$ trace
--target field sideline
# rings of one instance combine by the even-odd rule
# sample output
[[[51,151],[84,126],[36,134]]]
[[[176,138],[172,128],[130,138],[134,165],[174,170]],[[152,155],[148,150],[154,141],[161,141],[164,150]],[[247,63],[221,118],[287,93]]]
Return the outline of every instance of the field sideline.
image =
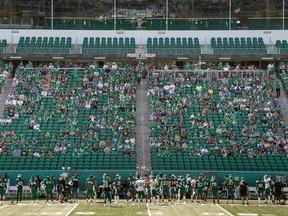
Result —
[[[236,201],[235,204],[225,204],[215,205],[210,202],[206,204],[199,204],[188,202],[184,203],[183,201],[170,203],[158,204],[160,205],[147,204],[145,209],[143,202],[139,210],[136,203],[132,203],[126,204],[124,200],[119,204],[114,204],[104,207],[103,200],[95,204],[86,204],[84,200],[80,200],[78,203],[50,204],[45,204],[42,199],[38,204],[33,204],[29,201],[25,200],[23,203],[16,205],[8,204],[8,201],[0,207],[0,216],[20,216],[39,215],[72,216],[82,215],[109,216],[117,216],[121,215],[130,216],[144,215],[149,216],[156,216],[160,215],[167,216],[233,216],[288,216],[288,206],[272,206],[271,204],[259,206],[257,201],[251,201],[249,206],[240,204],[240,201]],[[224,203],[223,199],[222,203]]]

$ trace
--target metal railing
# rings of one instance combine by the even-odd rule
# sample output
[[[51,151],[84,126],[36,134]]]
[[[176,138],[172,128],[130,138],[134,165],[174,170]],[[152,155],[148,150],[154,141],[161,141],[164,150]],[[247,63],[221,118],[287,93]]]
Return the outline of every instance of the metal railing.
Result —
[[[194,70],[153,70],[149,75],[149,77],[155,78],[157,76],[166,76],[168,75],[173,76],[174,80],[178,80],[182,78],[193,78],[200,77],[206,79],[210,79],[214,77],[218,79],[231,77],[233,75],[243,79],[243,78],[250,77],[262,79],[266,78],[268,75],[268,71],[266,70],[206,70],[196,69]]]

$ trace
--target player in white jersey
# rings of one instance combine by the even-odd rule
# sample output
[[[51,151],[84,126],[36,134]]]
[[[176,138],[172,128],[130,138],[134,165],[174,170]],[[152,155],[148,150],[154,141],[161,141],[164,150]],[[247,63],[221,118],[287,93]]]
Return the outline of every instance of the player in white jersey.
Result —
[[[191,196],[191,202],[193,202],[194,197],[196,193],[195,189],[194,185],[195,187],[195,184],[196,180],[197,180],[195,176],[194,176],[191,181],[191,189],[192,187]]]
[[[156,176],[153,176],[149,183],[150,183],[150,189],[151,203],[154,203],[156,200],[155,199],[157,195],[157,191],[158,179],[157,181]]]
[[[138,179],[135,183],[135,188],[137,192],[138,206],[138,210],[140,207],[140,202],[142,198],[144,201],[144,197],[145,199],[144,193],[146,185],[145,180],[144,181],[142,177],[139,178],[141,179]],[[146,209],[146,199],[144,203],[145,207]]]
[[[272,182],[271,177],[267,176],[269,175],[264,175],[265,191],[265,202],[266,204],[268,200],[269,203],[271,199],[271,188]]]

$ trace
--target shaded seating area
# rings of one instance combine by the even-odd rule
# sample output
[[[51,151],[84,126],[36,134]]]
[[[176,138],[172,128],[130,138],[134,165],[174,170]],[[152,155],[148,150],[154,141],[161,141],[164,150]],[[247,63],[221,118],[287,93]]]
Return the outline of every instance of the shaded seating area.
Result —
[[[215,37],[211,38],[211,45],[214,54],[262,54],[267,53],[267,50],[263,40],[263,38],[259,37],[260,38],[252,37],[254,38],[249,37],[245,38],[244,37],[238,38],[229,38],[225,37],[221,38],[220,37],[216,38]]]
[[[159,37],[161,38],[148,38],[147,41],[147,52],[149,53],[170,54],[200,54],[201,52],[199,40],[198,38],[177,38],[173,37],[169,38],[163,38]]]
[[[107,37],[109,38],[104,37],[100,38],[101,37],[95,37],[97,38],[92,37],[88,38],[89,37],[85,37],[83,40],[83,45],[82,52],[88,54],[86,53],[95,54],[120,54],[135,53],[135,38],[125,38],[121,37],[119,38],[113,37],[115,38]]]
[[[66,37],[68,38],[62,37],[36,37],[20,37],[16,50],[16,52],[21,53],[70,53],[71,45],[72,41],[71,37]]]

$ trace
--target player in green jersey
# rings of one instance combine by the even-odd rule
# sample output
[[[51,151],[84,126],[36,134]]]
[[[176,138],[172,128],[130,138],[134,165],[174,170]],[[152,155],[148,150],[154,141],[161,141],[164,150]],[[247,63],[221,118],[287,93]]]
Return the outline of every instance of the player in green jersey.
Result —
[[[226,179],[225,184],[226,189],[227,201],[227,205],[229,201],[229,198],[231,198],[232,204],[234,203],[234,199],[235,187],[235,182],[232,176],[231,175]]]
[[[177,202],[179,202],[182,197],[185,203],[186,197],[186,192],[185,188],[186,182],[183,176],[179,176],[179,177],[177,181],[178,198]]]
[[[41,184],[45,189],[46,199],[47,204],[48,203],[50,198],[53,203],[53,192],[54,182],[49,175],[48,177],[47,175],[46,179],[43,180]]]
[[[215,204],[215,198],[217,199],[217,203],[219,204],[219,200],[218,187],[218,183],[215,176],[212,176],[209,184],[209,187],[212,194],[213,203]]]
[[[86,181],[86,187],[85,185],[86,192],[85,190],[86,196],[86,202],[93,202],[93,198],[95,194],[94,190],[97,186],[96,187],[96,182],[94,181],[93,176],[90,175]]]
[[[37,181],[34,176],[31,176],[30,181],[29,179],[28,185],[30,189],[31,193],[31,198],[33,204],[35,199],[37,204],[38,200],[38,185]]]
[[[162,201],[163,203],[166,196],[169,200],[169,189],[168,184],[169,186],[169,181],[167,175],[164,175],[164,176],[161,182],[160,187],[162,197],[161,197],[162,199]]]
[[[264,198],[265,184],[262,180],[263,179],[259,178],[258,179],[256,182],[256,193],[257,191],[259,206],[261,203],[260,204],[261,198]]]
[[[72,176],[72,177],[68,183],[71,187],[71,193],[72,201],[75,202],[76,202],[76,199],[78,199],[79,188],[80,186],[80,181],[78,176],[75,172],[74,176]]]
[[[16,192],[16,199],[17,203],[22,201],[22,197],[23,193],[24,182],[22,178],[22,176],[20,173],[17,177],[16,182],[17,191]]]
[[[203,176],[203,199],[206,203],[207,201],[208,194],[209,184],[210,182],[207,178],[207,176]]]
[[[173,201],[171,200],[175,201],[176,200],[177,192],[176,190],[177,186],[177,181],[176,176],[172,174],[169,180],[168,189],[169,187],[170,200]]]
[[[53,174],[51,174],[50,177],[50,179],[53,183],[52,192],[54,192],[57,188],[57,181]]]
[[[118,204],[119,200],[119,198],[121,187],[121,176],[118,174],[116,174],[113,185],[114,190],[115,204]]]
[[[4,196],[6,192],[6,187],[5,176],[2,176],[0,180],[0,204],[4,204],[3,201]]]
[[[201,174],[198,178],[199,179],[195,181],[195,185],[194,185],[196,192],[196,202],[199,202],[199,199],[202,199],[203,201],[203,187],[204,189],[203,178]]]
[[[102,185],[104,196],[104,207],[107,205],[107,199],[109,203],[108,204],[111,205],[111,200],[112,184],[110,178],[106,175],[104,173]]]
[[[127,204],[129,200],[132,199],[133,202],[135,198],[135,185],[134,187],[136,180],[136,178],[132,175],[134,174],[130,174],[130,176],[127,180],[128,187],[127,200]]]

